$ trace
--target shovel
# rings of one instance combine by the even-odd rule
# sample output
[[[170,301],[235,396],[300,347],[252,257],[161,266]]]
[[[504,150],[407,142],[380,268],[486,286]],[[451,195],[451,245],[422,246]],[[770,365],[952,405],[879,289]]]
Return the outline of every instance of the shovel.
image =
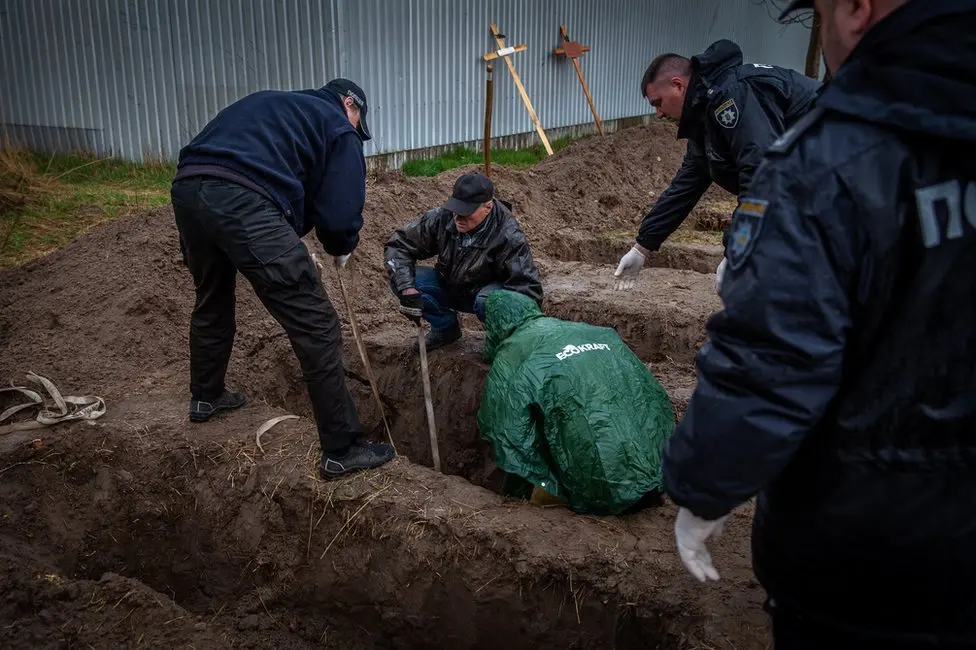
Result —
[[[440,473],[441,468],[438,443],[435,424],[432,400],[432,393],[430,384],[428,364],[424,329],[422,325],[418,323],[417,331],[418,335],[418,342],[421,364],[421,371],[423,383],[426,411],[431,444],[434,469]]]
[[[383,405],[365,348],[358,326],[357,320],[344,284],[341,271],[337,265],[336,269],[338,281],[359,353],[365,368],[374,399],[380,412],[384,427],[394,454],[398,455],[396,449]],[[312,258],[318,272],[319,281],[324,286],[323,267],[313,252]]]

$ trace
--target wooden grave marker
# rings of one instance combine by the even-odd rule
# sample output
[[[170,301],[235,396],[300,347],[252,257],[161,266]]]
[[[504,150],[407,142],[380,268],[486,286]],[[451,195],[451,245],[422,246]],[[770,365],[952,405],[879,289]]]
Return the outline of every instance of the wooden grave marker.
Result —
[[[512,55],[526,50],[527,46],[523,44],[512,46],[505,46],[505,36],[498,31],[496,24],[492,23],[489,28],[495,39],[499,49],[483,55],[483,60],[487,62],[499,58],[503,58],[513,78],[532,121],[548,155],[552,155],[553,151],[519,76],[512,61]]]
[[[554,48],[553,53],[558,56],[563,56],[572,61],[589,105],[593,114],[597,128],[602,136],[604,133],[601,121],[582,72],[579,60],[583,53],[590,51],[589,46],[582,45],[578,42],[569,40],[566,24],[560,25],[561,36],[563,40],[562,47]]]

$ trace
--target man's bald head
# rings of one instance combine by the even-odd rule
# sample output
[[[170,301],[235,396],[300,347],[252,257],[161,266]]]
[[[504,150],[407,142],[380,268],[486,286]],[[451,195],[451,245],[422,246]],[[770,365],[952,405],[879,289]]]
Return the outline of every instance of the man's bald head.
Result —
[[[833,73],[837,71],[866,33],[872,27],[906,2],[908,0],[814,0],[815,7],[821,19],[821,42],[828,69]]]

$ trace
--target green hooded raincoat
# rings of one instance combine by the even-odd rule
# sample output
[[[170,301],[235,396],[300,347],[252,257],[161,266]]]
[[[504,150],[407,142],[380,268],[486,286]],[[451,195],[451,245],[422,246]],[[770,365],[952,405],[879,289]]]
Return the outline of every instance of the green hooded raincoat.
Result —
[[[489,442],[499,468],[568,501],[570,508],[579,513],[604,515],[622,513],[649,492],[661,489],[661,461],[664,445],[675,425],[672,405],[663,387],[613,329],[544,316],[535,302],[521,294],[502,290],[490,293],[486,305],[486,360],[491,364],[477,417],[481,436]]]

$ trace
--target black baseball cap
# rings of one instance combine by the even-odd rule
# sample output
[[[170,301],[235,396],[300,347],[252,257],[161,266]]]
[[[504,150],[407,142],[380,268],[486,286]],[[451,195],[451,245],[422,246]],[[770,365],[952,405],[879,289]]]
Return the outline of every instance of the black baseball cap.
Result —
[[[814,0],[794,0],[782,11],[779,17],[779,21],[783,21],[790,14],[801,9],[814,9]]]
[[[454,212],[461,216],[469,216],[483,204],[493,198],[494,190],[491,180],[480,173],[472,172],[460,176],[455,183],[451,197],[445,204],[445,208]]]
[[[341,97],[350,97],[353,99],[360,111],[360,120],[357,130],[362,140],[366,141],[371,139],[371,135],[366,120],[368,107],[365,93],[358,85],[348,79],[340,78],[331,80],[324,88],[334,91]]]

